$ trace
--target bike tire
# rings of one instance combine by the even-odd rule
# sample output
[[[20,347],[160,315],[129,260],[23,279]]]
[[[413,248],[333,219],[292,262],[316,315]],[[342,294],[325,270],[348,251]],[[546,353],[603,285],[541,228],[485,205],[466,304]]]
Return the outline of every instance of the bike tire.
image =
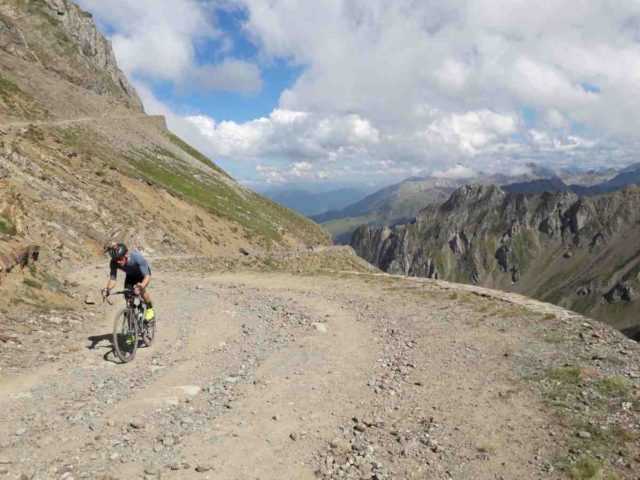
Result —
[[[127,308],[123,308],[117,313],[114,319],[113,341],[114,353],[122,363],[127,363],[133,360],[135,357],[138,345],[138,327],[134,312]]]

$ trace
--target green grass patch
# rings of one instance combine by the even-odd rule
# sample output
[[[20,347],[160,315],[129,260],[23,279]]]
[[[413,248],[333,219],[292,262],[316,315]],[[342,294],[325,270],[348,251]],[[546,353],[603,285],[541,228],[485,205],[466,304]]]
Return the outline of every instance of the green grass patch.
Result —
[[[72,127],[70,128],[65,128],[60,130],[61,140],[65,145],[72,147],[78,147],[81,145],[84,134],[81,130],[77,128]]]
[[[34,289],[41,290],[43,287],[42,283],[39,282],[35,280],[29,278],[25,278],[24,280],[23,278],[23,283],[27,286]]]
[[[12,222],[8,219],[2,216],[0,216],[0,234],[8,235],[12,236],[16,234],[16,229]]]
[[[631,385],[629,381],[623,377],[619,376],[614,376],[599,380],[594,383],[595,388],[600,394],[609,399],[627,398],[631,391]]]
[[[30,119],[46,118],[48,114],[47,110],[37,103],[31,96],[26,93],[12,80],[0,74],[0,110],[6,110],[10,116],[19,117]]]
[[[21,92],[20,88],[15,83],[4,76],[0,75],[0,96],[9,95],[15,95]]]
[[[570,411],[574,408],[578,401],[577,397],[580,391],[580,384],[582,380],[581,370],[576,367],[561,367],[549,369],[543,376],[543,380],[546,385],[544,391],[544,395],[550,405],[563,411]]]
[[[632,390],[630,382],[626,379],[618,376],[596,379],[583,373],[580,368],[573,366],[566,366],[547,370],[540,379],[544,385],[543,394],[548,404],[555,408],[567,429],[568,449],[572,454],[558,458],[556,465],[572,479],[618,479],[606,462],[597,459],[607,459],[629,456],[627,445],[637,441],[639,435],[625,425],[610,422],[612,413],[619,409],[622,401],[629,398]],[[575,453],[583,455],[576,459]]]
[[[553,368],[548,371],[548,378],[561,384],[566,385],[577,385],[581,382],[582,378],[581,370],[577,367],[567,366],[568,367]]]
[[[216,165],[205,155],[184,141],[180,137],[170,132],[168,134],[170,141],[192,157],[206,165],[221,174],[228,178],[231,178],[225,171]]]
[[[559,344],[564,343],[567,339],[565,335],[557,332],[549,332],[545,334],[544,333],[543,339],[546,343],[553,344]]]
[[[572,480],[585,480],[602,478],[600,474],[602,470],[602,466],[601,462],[591,457],[583,457],[569,468],[569,475]]]
[[[515,265],[519,268],[521,275],[528,269],[531,260],[534,256],[538,249],[535,233],[528,229],[524,229],[512,237],[511,247],[512,245],[512,255],[515,261]]]

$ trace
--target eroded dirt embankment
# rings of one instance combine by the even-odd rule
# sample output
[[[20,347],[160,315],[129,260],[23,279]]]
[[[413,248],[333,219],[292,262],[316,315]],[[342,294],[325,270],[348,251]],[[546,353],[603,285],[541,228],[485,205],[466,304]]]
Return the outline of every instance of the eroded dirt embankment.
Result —
[[[640,352],[635,344],[607,327],[538,303],[509,298],[441,283],[372,275],[332,274],[307,276],[273,273],[188,274],[156,270],[153,289],[159,314],[159,338],[152,348],[140,350],[133,364],[116,366],[110,353],[110,312],[94,306],[83,316],[53,320],[16,343],[0,344],[0,409],[0,474],[13,478],[215,478],[223,479],[384,478],[585,478],[590,469],[631,479],[640,466],[638,438],[638,381]],[[79,274],[80,284],[99,288],[94,270]]]

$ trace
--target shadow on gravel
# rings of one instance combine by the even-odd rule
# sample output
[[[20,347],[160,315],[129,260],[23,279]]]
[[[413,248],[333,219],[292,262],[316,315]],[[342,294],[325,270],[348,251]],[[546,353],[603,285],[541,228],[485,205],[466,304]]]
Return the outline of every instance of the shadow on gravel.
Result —
[[[640,342],[640,325],[622,330],[622,333],[633,340]]]
[[[115,362],[114,354],[113,337],[114,336],[111,333],[99,335],[93,336],[89,336],[87,339],[91,342],[86,349],[93,350],[99,347],[99,348],[104,349],[108,349],[103,356],[105,361]]]

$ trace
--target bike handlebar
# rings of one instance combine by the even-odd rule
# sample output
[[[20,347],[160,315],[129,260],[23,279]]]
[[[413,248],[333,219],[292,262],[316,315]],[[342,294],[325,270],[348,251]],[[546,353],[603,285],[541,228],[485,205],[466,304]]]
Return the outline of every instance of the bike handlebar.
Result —
[[[105,301],[110,305],[112,305],[112,303],[109,299],[110,296],[121,295],[127,296],[128,295],[140,295],[138,291],[137,293],[135,288],[131,288],[133,289],[125,289],[120,291],[114,292],[110,292],[105,289],[102,290],[102,293],[103,301]]]

